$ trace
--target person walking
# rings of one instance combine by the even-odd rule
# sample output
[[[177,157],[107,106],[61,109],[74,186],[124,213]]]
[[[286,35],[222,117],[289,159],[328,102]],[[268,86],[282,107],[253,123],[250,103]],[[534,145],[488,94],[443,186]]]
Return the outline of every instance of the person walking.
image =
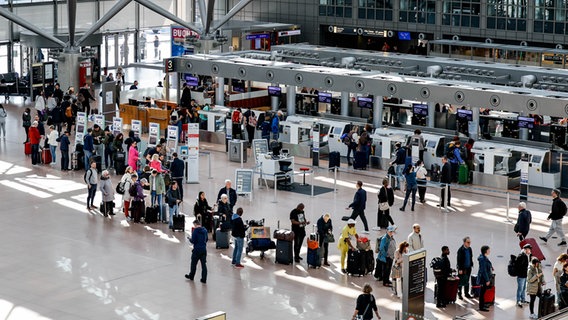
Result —
[[[102,194],[102,198],[103,208],[102,212],[105,217],[109,215],[115,215],[113,211],[114,205],[114,195],[115,191],[112,185],[112,180],[110,179],[110,175],[108,170],[103,170],[101,175],[99,189]]]
[[[396,154],[395,160],[390,163],[391,166],[395,166],[396,182],[395,190],[401,190],[401,182],[403,179],[403,172],[406,162],[407,150],[403,147],[402,147],[400,142],[396,142],[395,144]]]
[[[84,180],[87,185],[88,189],[87,204],[87,210],[96,209],[93,202],[96,194],[98,182],[98,174],[96,166],[96,162],[92,161],[85,174]]]
[[[355,228],[356,221],[353,219],[349,219],[346,226],[342,230],[337,246],[341,253],[340,263],[341,265],[341,270],[343,273],[347,273],[345,266],[345,261],[347,257],[348,250],[355,250],[355,246],[357,239],[358,241],[358,236],[357,232]]]
[[[457,260],[456,267],[458,271],[459,282],[458,285],[458,296],[460,300],[463,300],[462,292],[462,288],[464,288],[466,298],[473,298],[469,293],[469,286],[473,264],[473,253],[471,247],[471,238],[467,236],[463,238],[463,242],[462,246],[458,249],[457,254]]]
[[[425,203],[425,196],[427,188],[426,186],[427,182],[426,175],[427,177],[427,170],[424,165],[424,163],[422,160],[418,160],[415,165],[416,178],[418,190],[419,200],[420,203]]]
[[[518,206],[519,212],[517,222],[514,227],[514,231],[515,231],[520,241],[524,240],[529,232],[532,219],[531,212],[526,209],[526,202],[520,202]]]
[[[477,280],[481,287],[480,289],[479,304],[479,311],[487,312],[489,311],[488,307],[485,303],[484,299],[486,290],[492,287],[491,281],[493,269],[492,264],[488,257],[490,253],[490,247],[486,245],[481,247],[481,253],[478,258],[479,268],[478,273]]]
[[[234,247],[232,259],[232,263],[233,267],[238,268],[245,268],[241,263],[242,252],[244,247],[244,241],[246,230],[249,228],[244,223],[242,219],[243,210],[240,206],[233,215],[232,218],[232,229],[231,234],[234,239]]]
[[[389,184],[389,178],[383,178],[382,185],[377,196],[378,196],[378,205],[379,205],[377,213],[377,227],[372,229],[376,231],[380,231],[381,227],[388,227],[388,224],[394,225],[395,224],[390,213],[390,208],[394,203],[394,193],[393,189]]]
[[[416,199],[416,193],[418,188],[415,169],[413,166],[409,166],[405,175],[406,185],[405,196],[402,207],[399,210],[404,212],[410,196],[412,196],[411,211],[415,211],[414,210]]]
[[[6,136],[6,132],[5,125],[6,123],[7,113],[2,104],[0,104],[0,134],[4,140]]]
[[[62,171],[66,171],[70,169],[69,166],[70,159],[69,156],[69,148],[70,142],[69,138],[70,132],[67,130],[58,138],[59,142],[59,147],[61,154],[61,169]]]
[[[333,230],[332,221],[329,213],[326,213],[320,217],[317,222],[317,230],[319,237],[319,245],[323,250],[322,256],[324,260],[323,265],[326,266],[331,266],[328,262],[329,245],[330,241],[330,234],[333,238]]]
[[[522,249],[521,253],[517,257],[515,261],[515,273],[517,276],[517,283],[516,302],[518,307],[522,308],[525,301],[526,290],[527,280],[527,273],[532,256],[531,254],[532,246],[529,244],[525,244]]]
[[[201,283],[205,284],[207,280],[207,266],[206,262],[207,250],[206,246],[208,239],[208,234],[206,229],[202,227],[200,222],[197,219],[193,221],[193,230],[190,238],[187,239],[193,244],[193,248],[191,257],[190,272],[184,276],[187,279],[193,281],[195,276],[198,262],[202,263],[201,264]]]
[[[560,198],[560,190],[556,189],[552,189],[551,195],[553,199],[550,213],[546,220],[552,220],[552,222],[548,232],[544,237],[538,237],[546,243],[551,236],[556,232],[559,237],[560,237],[561,241],[558,246],[567,245],[565,235],[563,231],[562,222],[563,217],[566,215],[567,209],[566,205]]]
[[[348,218],[356,220],[359,215],[364,225],[364,233],[369,233],[367,221],[364,211],[366,207],[366,203],[367,199],[366,191],[362,188],[363,182],[359,180],[356,184],[356,192],[354,196],[353,202],[346,208],[346,210],[353,209],[351,216]]]
[[[532,257],[531,264],[528,270],[526,281],[527,281],[527,293],[530,298],[529,306],[530,314],[530,319],[538,319],[538,316],[534,312],[534,306],[536,299],[542,292],[542,288],[545,284],[544,277],[540,261],[537,257]]]
[[[372,290],[372,286],[368,283],[365,283],[362,289],[363,293],[358,296],[354,313],[351,319],[361,319],[366,320],[373,319],[373,310],[376,315],[378,319],[381,319],[376,302],[375,297],[371,294]]]
[[[299,203],[296,208],[292,210],[290,214],[291,228],[294,233],[294,258],[296,263],[300,263],[299,262],[304,259],[300,257],[300,253],[301,249],[306,233],[305,228],[310,222],[306,219],[304,209],[305,207],[303,203]]]

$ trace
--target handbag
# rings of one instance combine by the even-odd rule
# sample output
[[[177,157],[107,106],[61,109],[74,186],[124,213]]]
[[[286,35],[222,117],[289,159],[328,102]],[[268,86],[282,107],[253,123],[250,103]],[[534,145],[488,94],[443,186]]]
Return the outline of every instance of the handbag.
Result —
[[[402,269],[400,265],[396,264],[394,264],[391,271],[391,278],[401,278],[402,276]]]
[[[323,239],[325,243],[334,243],[335,241],[334,235],[332,233],[328,233],[324,235],[324,239]]]
[[[389,202],[382,202],[380,203],[379,204],[379,210],[381,211],[385,211],[390,209],[390,207],[388,203]]]
[[[393,165],[390,165],[387,171],[387,174],[390,175],[396,175],[395,169]]]

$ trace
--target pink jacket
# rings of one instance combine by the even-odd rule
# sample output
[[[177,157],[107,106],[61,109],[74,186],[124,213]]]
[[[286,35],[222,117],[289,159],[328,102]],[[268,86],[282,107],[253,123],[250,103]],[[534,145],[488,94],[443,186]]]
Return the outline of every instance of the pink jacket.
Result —
[[[156,170],[161,173],[165,170],[162,170],[161,162],[159,160],[155,161],[153,160],[152,162],[151,160],[149,165],[152,169],[156,169]]]
[[[131,146],[129,150],[128,159],[128,165],[132,167],[134,171],[137,171],[137,164],[139,157],[139,153],[137,149],[135,147]]]

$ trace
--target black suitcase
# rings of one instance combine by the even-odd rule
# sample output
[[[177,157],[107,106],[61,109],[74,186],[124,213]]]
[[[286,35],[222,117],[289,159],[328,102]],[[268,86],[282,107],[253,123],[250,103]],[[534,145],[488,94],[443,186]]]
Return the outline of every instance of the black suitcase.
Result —
[[[361,276],[365,275],[366,270],[365,261],[365,257],[363,253],[359,250],[349,250],[347,260],[347,273],[353,275]]]
[[[329,168],[332,169],[336,167],[340,168],[340,153],[336,151],[334,151],[329,153]]]
[[[292,241],[290,241],[282,240],[278,239],[276,245],[276,255],[275,259],[276,263],[285,264],[291,264],[293,260],[293,256]]]
[[[438,164],[433,164],[431,165],[430,178],[431,176],[430,181],[437,182],[441,181],[440,180],[440,165]]]
[[[308,267],[312,267],[317,268],[321,267],[321,258],[320,251],[321,253],[321,248],[313,249],[308,248],[307,255],[307,261]]]
[[[96,167],[99,174],[103,173],[102,172],[102,157],[99,155],[93,155],[90,159],[91,162],[96,162]]]
[[[540,318],[555,312],[555,296],[552,294],[550,289],[546,289],[541,295],[539,299],[538,312],[538,317]]]
[[[365,274],[368,274],[373,272],[375,267],[375,261],[374,254],[372,250],[366,250],[361,252],[364,258],[365,270]]]
[[[172,231],[176,231],[177,230],[181,231],[185,231],[185,215],[181,214],[174,214],[173,216],[172,227]]]
[[[79,170],[83,169],[84,159],[84,153],[79,151],[76,151],[72,153],[71,160],[71,169],[74,170]]]
[[[367,153],[363,151],[356,151],[355,154],[354,158],[353,167],[354,169],[358,169],[365,170],[367,166],[367,161],[366,156],[367,158]]]
[[[117,175],[123,175],[125,172],[126,167],[125,160],[125,152],[117,152],[115,156],[114,163],[114,167]]]
[[[230,244],[230,239],[229,241],[230,236],[230,232],[228,231],[223,231],[219,228],[217,228],[215,232],[215,236],[216,246],[217,249],[225,249],[229,248]]]
[[[146,208],[144,219],[145,223],[155,223],[158,221],[159,207],[160,206],[150,206]]]
[[[380,210],[378,210],[377,215],[377,223],[378,227],[382,228],[386,228],[389,226],[389,222],[386,215],[386,212],[384,212]]]

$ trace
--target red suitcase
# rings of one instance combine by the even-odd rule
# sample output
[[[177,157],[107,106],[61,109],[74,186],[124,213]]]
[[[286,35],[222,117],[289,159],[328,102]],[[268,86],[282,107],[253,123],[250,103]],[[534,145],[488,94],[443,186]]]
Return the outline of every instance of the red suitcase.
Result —
[[[27,142],[24,144],[25,148],[25,155],[31,155],[32,151],[31,153],[32,148],[31,147],[31,143],[29,142]]]
[[[484,300],[485,304],[489,304],[493,305],[495,301],[495,287],[494,285],[486,289],[484,296]]]
[[[459,280],[459,278],[455,277],[449,277],[446,282],[446,285],[444,289],[443,287],[443,294],[445,302],[451,303],[455,303],[457,296]]]
[[[43,164],[50,164],[52,161],[51,151],[48,149],[46,148],[42,150],[42,154],[41,155]]]
[[[519,243],[520,248],[522,249],[525,244],[530,244],[532,247],[531,252],[533,257],[536,257],[541,261],[545,260],[545,257],[540,248],[537,242],[534,238],[527,238],[525,239]]]

